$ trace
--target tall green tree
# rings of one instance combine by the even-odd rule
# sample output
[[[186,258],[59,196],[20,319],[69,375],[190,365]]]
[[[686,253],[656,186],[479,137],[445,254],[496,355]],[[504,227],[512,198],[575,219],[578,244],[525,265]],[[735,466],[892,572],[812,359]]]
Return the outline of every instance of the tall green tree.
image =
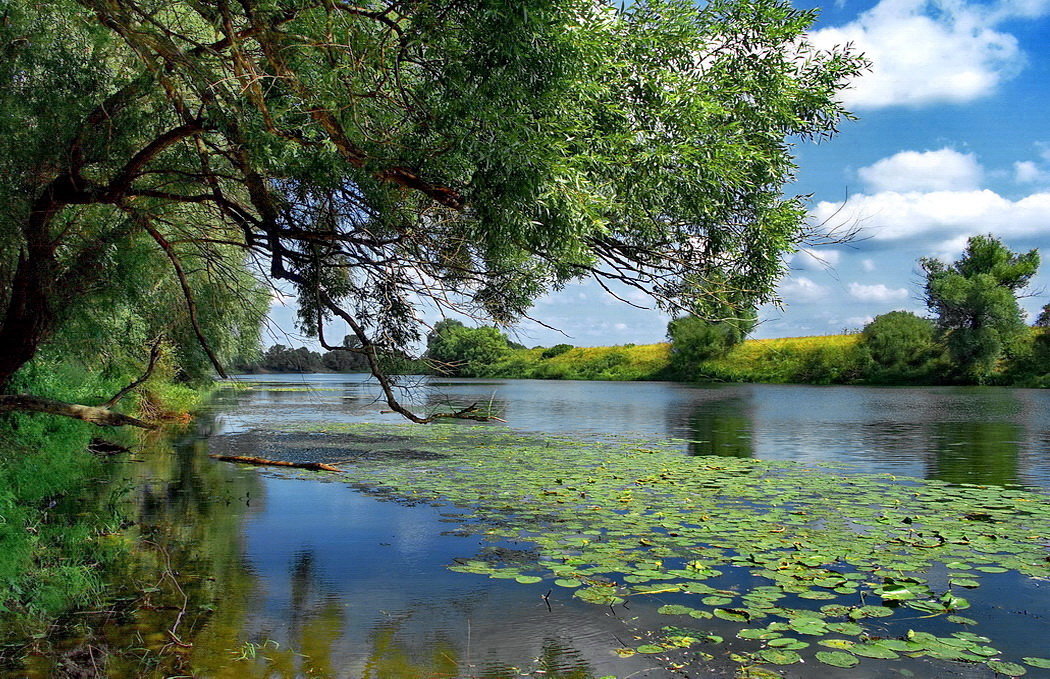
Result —
[[[926,275],[925,294],[927,306],[937,315],[938,327],[947,344],[953,364],[963,377],[980,383],[986,380],[996,368],[1000,359],[1014,348],[1028,333],[1018,296],[1038,269],[1040,261],[1038,251],[1034,249],[1026,253],[1015,253],[991,234],[971,237],[962,256],[951,264],[927,257],[919,261]]]
[[[253,286],[228,284],[247,258],[271,281],[287,281],[298,290],[302,327],[328,349],[357,351],[367,359],[394,410],[423,422],[399,404],[379,357],[403,351],[421,336],[420,300],[505,324],[523,315],[535,297],[578,277],[639,287],[667,309],[693,311],[701,300],[743,297],[748,305],[772,299],[784,253],[806,239],[804,200],[781,194],[794,172],[790,139],[830,136],[846,115],[835,96],[865,64],[848,50],[817,51],[804,38],[815,15],[780,0],[715,0],[699,9],[691,0],[643,0],[626,6],[601,0],[450,0],[440,3],[369,0],[360,3],[240,0],[12,0],[0,22],[0,196],[6,205],[0,220],[0,409],[27,405],[12,393],[16,373],[58,335],[68,313],[108,313],[88,293],[109,283],[108,257],[118,266],[131,252],[146,249],[165,263],[197,351],[221,374],[226,358],[218,345],[228,325],[209,326],[191,278],[205,271],[226,282],[225,302],[243,305]],[[335,318],[347,323],[361,346],[336,348],[326,343],[325,326]]]

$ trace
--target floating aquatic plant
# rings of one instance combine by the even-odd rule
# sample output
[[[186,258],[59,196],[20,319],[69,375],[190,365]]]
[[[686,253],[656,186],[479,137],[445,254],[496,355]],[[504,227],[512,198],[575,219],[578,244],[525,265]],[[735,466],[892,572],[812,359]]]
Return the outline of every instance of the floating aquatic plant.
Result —
[[[761,644],[759,650],[729,655],[745,664],[788,665],[809,660],[847,669],[866,659],[891,662],[903,656],[985,664],[1000,675],[1021,676],[1030,668],[1050,668],[1050,660],[1034,657],[1005,659],[990,638],[966,629],[979,623],[959,613],[971,607],[967,597],[987,577],[1044,578],[1050,537],[1050,508],[1043,494],[1019,489],[952,484],[853,472],[849,467],[681,455],[673,442],[537,437],[487,427],[331,425],[327,432],[397,433],[400,444],[441,454],[427,460],[401,460],[387,456],[353,454],[352,482],[412,499],[455,503],[464,510],[459,520],[469,529],[495,538],[534,542],[540,557],[533,563],[463,560],[450,565],[451,570],[535,584],[545,579],[587,603],[612,607],[638,596],[672,597],[658,612],[682,622],[717,618],[740,625],[737,637]],[[711,642],[713,635],[673,627],[661,637],[620,652],[655,653]],[[931,617],[960,627],[940,637],[921,628]]]

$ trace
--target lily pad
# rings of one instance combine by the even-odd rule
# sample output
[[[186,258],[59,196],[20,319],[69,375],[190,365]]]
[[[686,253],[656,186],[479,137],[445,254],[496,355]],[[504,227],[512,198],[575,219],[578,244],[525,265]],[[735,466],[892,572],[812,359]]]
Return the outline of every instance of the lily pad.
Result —
[[[854,654],[865,657],[881,659],[896,659],[900,656],[894,651],[881,645],[873,644],[855,644],[849,651]]]
[[[1019,677],[1024,675],[1028,672],[1024,667],[1015,663],[1002,661],[993,660],[985,662],[987,666],[997,673],[1011,677]]]
[[[764,661],[780,665],[787,665],[802,662],[802,658],[797,652],[790,650],[770,648],[759,651],[757,655]]]
[[[739,622],[745,622],[749,620],[751,616],[748,612],[738,609],[715,608],[713,611],[714,616],[725,620]]]
[[[572,588],[578,587],[582,585],[581,581],[571,578],[559,578],[554,580],[554,584],[561,587]]]
[[[833,666],[843,668],[851,668],[857,665],[859,661],[856,657],[849,653],[841,651],[817,651],[816,658],[822,663]]]

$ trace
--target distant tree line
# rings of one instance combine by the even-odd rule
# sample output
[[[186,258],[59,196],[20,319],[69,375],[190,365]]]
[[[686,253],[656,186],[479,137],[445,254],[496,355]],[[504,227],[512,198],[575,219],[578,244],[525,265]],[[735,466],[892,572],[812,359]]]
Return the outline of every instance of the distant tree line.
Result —
[[[257,360],[243,363],[239,367],[240,371],[249,372],[300,373],[319,372],[368,372],[368,362],[362,354],[351,351],[334,350],[321,353],[303,347],[293,348],[278,343],[267,348]],[[356,349],[359,345],[356,337],[347,335],[343,341],[343,346]]]

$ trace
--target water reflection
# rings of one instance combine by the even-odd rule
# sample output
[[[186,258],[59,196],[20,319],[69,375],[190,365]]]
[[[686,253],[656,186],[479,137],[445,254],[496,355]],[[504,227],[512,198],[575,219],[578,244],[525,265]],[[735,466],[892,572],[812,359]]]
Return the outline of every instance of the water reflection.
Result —
[[[132,529],[124,558],[104,578],[130,602],[112,611],[83,616],[78,635],[53,641],[7,677],[56,677],[62,664],[86,658],[109,677],[202,676],[222,678],[340,676],[371,679],[540,676],[582,679],[606,675],[665,676],[644,658],[618,659],[610,652],[631,637],[631,624],[656,629],[668,622],[640,602],[629,611],[634,623],[555,591],[550,611],[541,597],[550,585],[526,585],[448,571],[444,566],[456,559],[471,558],[497,545],[477,536],[443,534],[448,507],[408,506],[353,492],[341,484],[288,478],[208,460],[208,437],[232,431],[272,430],[295,421],[402,420],[381,414],[372,386],[356,376],[267,376],[279,388],[323,387],[323,391],[229,391],[216,402],[214,419],[202,418],[198,431],[172,443],[160,437],[145,444],[132,459],[114,466],[98,502],[117,503]],[[814,388],[755,385],[700,387],[661,383],[506,382],[456,382],[413,393],[417,404],[448,402],[461,407],[476,401],[502,408],[509,426],[536,431],[667,435],[689,440],[683,446],[690,454],[823,461],[849,461],[862,468],[970,483],[1050,485],[1050,393],[1024,390]],[[129,490],[118,502],[109,490],[116,486]]]
[[[647,666],[619,660],[610,653],[627,628],[621,619],[565,596],[552,596],[552,611],[545,606],[540,588],[450,572],[445,565],[503,544],[468,536],[444,534],[451,526],[442,520],[448,508],[406,505],[350,491],[344,484],[286,478],[208,459],[204,435],[214,428],[204,419],[200,432],[173,445],[160,437],[137,451],[134,458],[115,463],[98,502],[113,502],[110,487],[123,487],[118,510],[131,523],[122,557],[103,576],[118,602],[112,609],[79,615],[73,633],[34,643],[27,657],[0,670],[0,676],[23,677],[81,676],[134,677],[294,678],[303,676],[402,679],[425,677],[517,677],[530,672],[538,676],[588,679],[624,669],[643,670]]]
[[[793,460],[804,463],[847,462],[864,471],[977,483],[1013,483],[1050,489],[1050,390],[937,387],[907,388],[731,384],[691,385],[661,382],[600,382],[520,380],[487,381],[443,378],[432,383],[411,377],[402,393],[418,408],[460,408],[476,403],[501,415],[510,427],[529,432],[675,436],[689,442],[682,447],[691,454]],[[254,427],[277,428],[283,423],[321,418],[337,422],[373,421],[402,422],[399,416],[385,413],[377,388],[362,375],[269,375],[245,377],[273,388],[322,389],[310,392],[246,391],[223,410],[221,426],[225,432]],[[259,411],[266,412],[265,424],[260,425]]]
[[[938,422],[932,425],[932,464],[928,476],[946,482],[1002,485],[1016,483],[1018,479],[1017,467],[1023,431],[1020,426],[1012,422],[958,422],[952,423]]]
[[[730,396],[726,398],[714,399],[696,407],[689,416],[690,439],[687,444],[690,455],[710,455],[743,458],[754,457],[754,448],[752,444],[752,419],[750,411],[750,399],[740,396]]]

